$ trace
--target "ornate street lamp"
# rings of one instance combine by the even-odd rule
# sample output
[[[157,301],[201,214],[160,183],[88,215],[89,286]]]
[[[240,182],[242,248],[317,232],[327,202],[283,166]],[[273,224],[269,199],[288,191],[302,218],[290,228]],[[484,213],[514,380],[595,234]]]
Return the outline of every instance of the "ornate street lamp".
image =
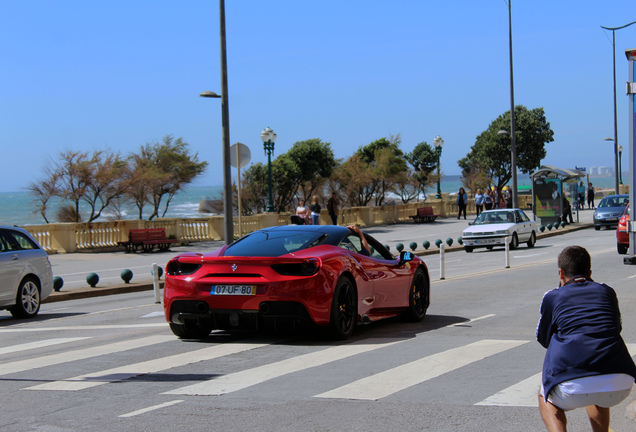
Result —
[[[442,148],[444,144],[444,140],[439,135],[434,138],[433,142],[437,156],[438,180],[437,181],[437,193],[434,199],[442,199],[440,179],[441,180],[440,160],[442,152]]]
[[[619,185],[623,185],[622,178],[622,155],[623,147],[624,146],[620,145],[618,147],[618,158],[619,166],[618,164],[619,170]]]
[[[260,136],[264,144],[264,150],[268,157],[268,203],[266,208],[266,212],[274,212],[273,198],[272,191],[272,183],[271,160],[271,155],[274,150],[275,143],[277,136],[275,132],[271,128],[267,127],[267,128],[263,130]]]

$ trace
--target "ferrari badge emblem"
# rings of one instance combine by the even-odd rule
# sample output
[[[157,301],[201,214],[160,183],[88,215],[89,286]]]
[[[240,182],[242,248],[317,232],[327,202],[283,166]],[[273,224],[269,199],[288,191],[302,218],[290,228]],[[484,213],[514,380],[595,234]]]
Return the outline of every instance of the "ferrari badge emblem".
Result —
[[[235,272],[237,270],[237,266],[236,264],[232,264],[232,268],[231,266],[233,272]]]

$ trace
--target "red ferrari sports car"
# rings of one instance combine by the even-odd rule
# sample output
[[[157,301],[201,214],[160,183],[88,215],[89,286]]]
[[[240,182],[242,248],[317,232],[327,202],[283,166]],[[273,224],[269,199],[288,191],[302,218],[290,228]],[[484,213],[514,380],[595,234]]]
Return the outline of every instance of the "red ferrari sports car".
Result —
[[[214,329],[230,329],[244,327],[257,327],[269,321],[286,320],[306,322],[328,329],[335,338],[344,339],[352,334],[356,325],[402,314],[411,321],[423,320],[429,305],[430,281],[426,264],[412,253],[403,251],[397,259],[387,249],[371,236],[364,234],[369,249],[357,234],[346,227],[327,225],[298,226],[292,225],[262,229],[245,236],[211,253],[184,253],[170,260],[166,267],[164,294],[165,315],[174,334],[181,338],[204,338]]]

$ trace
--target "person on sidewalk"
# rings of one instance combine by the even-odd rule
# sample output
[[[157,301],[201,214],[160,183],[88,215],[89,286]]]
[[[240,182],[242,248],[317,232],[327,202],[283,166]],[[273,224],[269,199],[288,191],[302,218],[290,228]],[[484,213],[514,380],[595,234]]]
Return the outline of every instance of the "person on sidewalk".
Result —
[[[483,211],[484,199],[484,194],[482,193],[482,189],[477,189],[477,191],[475,197],[476,216],[480,216],[478,215]]]
[[[636,367],[621,336],[621,316],[615,291],[607,285],[595,282],[591,278],[591,259],[587,250],[579,246],[568,246],[558,256],[559,287],[547,292],[543,297],[540,309],[540,317],[536,332],[537,341],[547,349],[543,365],[542,384],[539,394],[539,410],[548,431],[566,431],[567,421],[565,411],[585,407],[594,432],[609,431],[610,407],[617,405],[628,397],[636,377]]]
[[[318,202],[318,196],[314,195],[312,199],[312,203],[310,207],[311,213],[312,224],[315,225],[319,225],[320,223],[319,219],[320,219],[321,206]]]
[[[457,219],[460,219],[460,217],[463,211],[464,219],[466,219],[466,211],[468,200],[468,196],[463,187],[462,186],[459,190],[457,197],[456,203],[458,206],[459,210]]]
[[[337,225],[338,210],[339,204],[336,193],[332,191],[332,195],[331,197],[328,201],[327,206],[328,212],[332,220],[332,225]]]
[[[562,203],[563,211],[561,221],[567,223],[568,225],[568,221],[567,220],[569,216],[569,224],[574,224],[573,223],[572,208],[570,203],[568,199],[564,196],[562,197],[563,205]]]
[[[592,183],[590,181],[588,186],[587,193],[587,197],[588,209],[594,209],[595,207],[594,203],[595,195],[595,188],[594,188]]]
[[[491,190],[488,188],[485,193],[484,198],[484,204],[485,210],[491,210],[493,207],[493,202],[494,202]]]

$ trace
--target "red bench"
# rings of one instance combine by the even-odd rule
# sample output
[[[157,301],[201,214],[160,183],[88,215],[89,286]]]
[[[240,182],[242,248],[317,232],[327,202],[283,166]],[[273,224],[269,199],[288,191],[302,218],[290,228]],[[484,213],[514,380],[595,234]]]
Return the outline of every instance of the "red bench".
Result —
[[[417,214],[410,216],[414,221],[416,223],[429,222],[433,222],[436,218],[440,216],[439,214],[434,214],[432,207],[422,207],[417,209]]]
[[[139,247],[145,252],[151,252],[156,245],[159,250],[165,251],[169,250],[171,244],[179,242],[175,239],[166,238],[165,229],[163,228],[148,228],[146,229],[131,229],[129,232],[129,237],[128,241],[118,242],[118,244],[125,246],[127,253],[132,252],[136,252]]]

